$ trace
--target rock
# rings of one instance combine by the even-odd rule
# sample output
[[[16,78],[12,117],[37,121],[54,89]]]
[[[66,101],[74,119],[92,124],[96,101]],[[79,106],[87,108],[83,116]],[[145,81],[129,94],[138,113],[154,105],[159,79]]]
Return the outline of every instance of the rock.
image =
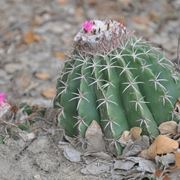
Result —
[[[87,141],[87,151],[90,152],[98,152],[105,151],[105,143],[103,138],[103,134],[100,126],[94,119],[87,129],[85,135],[85,137]]]
[[[67,159],[72,162],[80,162],[81,160],[81,153],[75,149],[71,146],[66,146],[64,149],[63,153],[66,159]]]

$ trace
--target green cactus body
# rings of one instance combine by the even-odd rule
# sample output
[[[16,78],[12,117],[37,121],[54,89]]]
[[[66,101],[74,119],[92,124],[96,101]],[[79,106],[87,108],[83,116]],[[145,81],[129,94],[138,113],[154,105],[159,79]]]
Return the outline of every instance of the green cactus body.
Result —
[[[75,39],[75,50],[71,59],[65,63],[64,69],[57,83],[57,94],[54,100],[54,106],[63,109],[58,117],[60,123],[65,129],[66,133],[71,136],[81,135],[83,138],[87,129],[93,120],[96,120],[100,125],[107,139],[111,139],[114,143],[118,156],[122,149],[119,143],[119,139],[123,131],[135,126],[142,127],[143,133],[154,137],[158,135],[158,125],[165,121],[172,120],[173,107],[180,94],[180,75],[174,69],[173,65],[169,60],[165,58],[163,54],[144,41],[133,36],[126,28],[116,21],[102,21],[96,20],[89,22],[91,26],[85,27],[78,33]]]

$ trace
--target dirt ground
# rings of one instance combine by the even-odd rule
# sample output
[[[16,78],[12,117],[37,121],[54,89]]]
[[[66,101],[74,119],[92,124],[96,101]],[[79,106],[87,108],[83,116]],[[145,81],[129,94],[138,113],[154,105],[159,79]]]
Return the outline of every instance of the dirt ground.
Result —
[[[160,0],[156,1],[152,0],[139,0],[135,1],[131,0],[87,0],[84,4],[82,0],[0,0],[0,91],[8,93],[8,99],[14,103],[24,102],[51,107],[55,93],[56,80],[63,66],[65,55],[69,53],[72,47],[73,42],[73,38],[84,20],[91,18],[107,19],[110,18],[122,21],[139,36],[141,36],[163,50],[166,55],[172,60],[177,57],[177,40],[180,33],[180,0]],[[45,130],[36,132],[36,138],[31,141],[25,141],[20,138],[14,138],[7,136],[2,145],[0,142],[0,180],[72,180],[77,179],[81,180],[126,179],[131,179],[126,173],[122,176],[112,170],[113,160],[109,161],[109,165],[102,168],[102,173],[93,174],[82,173],[86,160],[75,163],[71,162],[64,158],[63,151],[64,144],[60,145],[52,140],[52,134],[47,132],[58,128],[44,125]],[[97,162],[100,168],[104,162]],[[43,121],[36,126],[43,125]],[[137,179],[141,179],[138,173]],[[88,161],[99,161],[92,159]],[[48,120],[52,121],[50,116]]]

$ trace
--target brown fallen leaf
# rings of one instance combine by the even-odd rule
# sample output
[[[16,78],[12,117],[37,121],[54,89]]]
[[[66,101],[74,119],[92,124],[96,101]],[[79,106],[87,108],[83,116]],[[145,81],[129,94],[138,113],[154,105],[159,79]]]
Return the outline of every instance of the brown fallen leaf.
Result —
[[[63,52],[54,52],[54,56],[59,59],[62,60],[66,59],[65,58],[65,53]]]
[[[140,153],[140,156],[148,159],[153,159],[157,156],[155,155],[160,155],[168,153],[174,152],[178,149],[179,145],[178,142],[164,135],[160,135],[158,136],[157,136],[153,143],[151,145],[148,149],[144,150]]]
[[[57,1],[60,5],[64,5],[67,4],[68,0],[57,0]]]
[[[146,16],[135,16],[132,18],[135,23],[138,24],[142,24],[147,26],[148,24],[149,26],[150,21],[148,17]]]
[[[50,77],[49,73],[45,72],[36,72],[35,75],[36,78],[42,80],[48,80]]]
[[[53,87],[48,87],[48,88],[43,90],[41,93],[41,95],[42,95],[47,98],[50,99],[54,97],[55,97],[56,93],[56,89]]]
[[[132,140],[136,140],[140,138],[141,137],[142,129],[139,127],[134,127],[130,129],[130,133],[131,137]]]
[[[160,17],[159,14],[156,14],[158,13],[153,10],[151,10],[148,14],[150,20],[155,22],[159,21]]]
[[[27,44],[31,44],[35,42],[39,42],[41,39],[41,37],[39,35],[34,33],[35,32],[30,31],[28,32],[26,32],[23,37],[23,41]]]
[[[175,152],[175,162],[176,160],[175,165],[177,168],[180,168],[180,151],[178,152],[179,151]]]
[[[177,130],[177,123],[174,121],[169,121],[161,123],[159,127],[158,128],[160,132],[160,134],[164,135],[167,134],[176,134]]]
[[[127,145],[130,140],[133,141],[134,141],[140,138],[142,136],[140,136],[142,132],[142,129],[138,127],[134,127],[129,130],[131,131],[124,131],[121,136],[119,140],[119,141],[121,144],[122,145]]]
[[[90,152],[98,152],[105,151],[105,143],[103,138],[103,134],[101,128],[98,123],[94,120],[93,120],[89,127],[87,129],[85,135],[85,137],[87,141],[87,151]]]
[[[123,132],[119,140],[120,144],[123,145],[127,145],[128,141],[131,139],[130,132],[128,131],[123,131]]]

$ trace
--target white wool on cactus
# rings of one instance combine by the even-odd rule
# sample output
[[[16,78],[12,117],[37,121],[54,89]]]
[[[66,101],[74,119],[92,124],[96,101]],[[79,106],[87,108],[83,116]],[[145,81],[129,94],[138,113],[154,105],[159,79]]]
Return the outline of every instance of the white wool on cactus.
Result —
[[[122,40],[126,39],[127,35],[130,35],[131,33],[129,30],[128,32],[126,28],[122,23],[112,20],[93,20],[89,21],[85,21],[82,26],[82,27],[75,37],[74,40],[75,46],[79,51],[91,53],[106,53],[118,47],[122,41]]]

